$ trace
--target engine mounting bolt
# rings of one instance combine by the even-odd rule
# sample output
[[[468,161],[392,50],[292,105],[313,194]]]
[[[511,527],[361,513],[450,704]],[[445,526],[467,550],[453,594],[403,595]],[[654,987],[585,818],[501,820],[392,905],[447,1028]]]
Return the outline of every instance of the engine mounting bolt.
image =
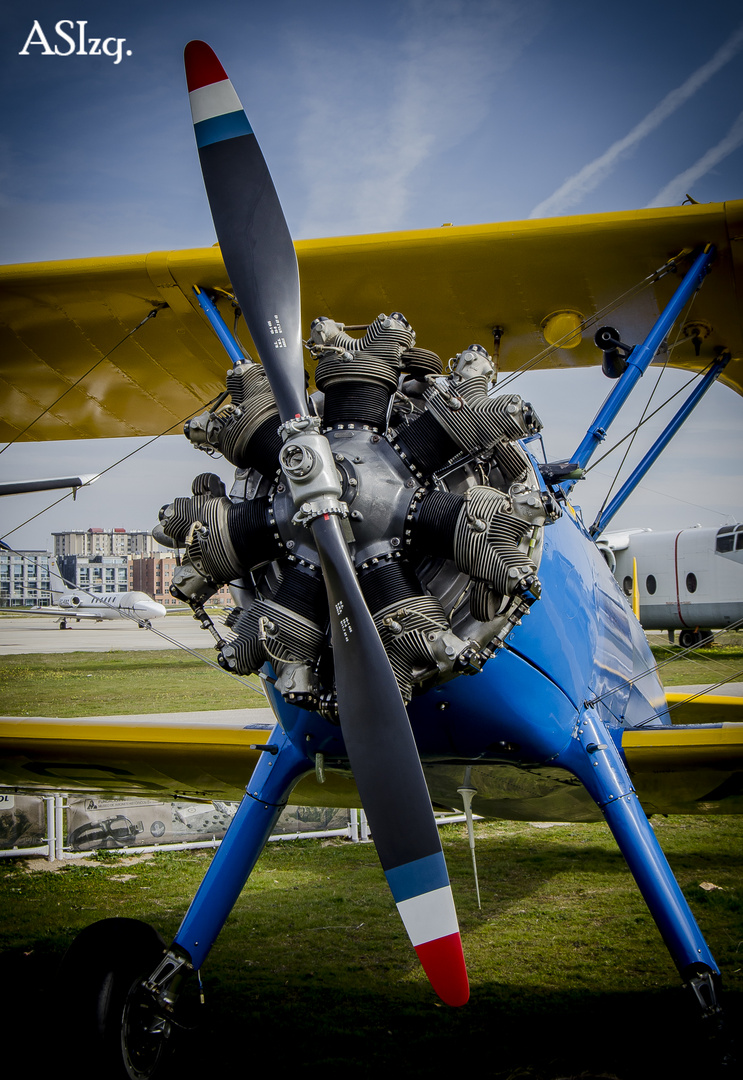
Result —
[[[342,462],[345,460],[345,456],[340,453],[338,453],[334,455],[337,462]]]
[[[415,486],[415,482],[412,478],[408,480],[407,480],[405,484],[406,488],[411,488]]]
[[[400,542],[400,541],[399,537],[394,536],[396,537],[392,537],[390,542],[393,547],[395,547],[399,546]]]
[[[286,543],[286,547],[291,550],[295,547],[295,541],[293,540],[288,540]]]

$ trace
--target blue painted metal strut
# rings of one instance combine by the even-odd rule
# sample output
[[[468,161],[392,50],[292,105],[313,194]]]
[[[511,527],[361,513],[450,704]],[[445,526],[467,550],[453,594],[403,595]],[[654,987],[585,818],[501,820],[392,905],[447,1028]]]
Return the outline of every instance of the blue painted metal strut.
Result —
[[[238,343],[224,321],[220,313],[207,294],[194,285],[193,290],[200,305],[228,354],[234,366],[245,362],[246,358]]]
[[[589,531],[592,536],[596,536],[606,528],[612,519],[643,478],[681,426],[724,369],[732,355],[726,352],[716,361],[699,381],[694,389],[653,445],[646,454],[605,510],[599,514]]]
[[[278,724],[268,742],[278,747],[277,754],[264,753],[255,769],[242,801],[174,939],[173,945],[185,950],[197,970],[201,967],[243,888],[284,806],[289,793],[298,777],[313,768],[306,756],[296,749]]]
[[[627,360],[627,367],[601,407],[578,448],[569,460],[584,469],[596,449],[606,436],[606,432],[626,401],[637,382],[647,369],[690,296],[700,287],[715,253],[714,247],[710,245],[695,260],[643,343],[634,348]]]
[[[581,714],[574,736],[559,757],[559,762],[578,776],[601,809],[675,963],[682,974],[695,965],[702,963],[715,974],[720,974],[717,966],[643,810],[619,751],[608,728],[590,706]]]

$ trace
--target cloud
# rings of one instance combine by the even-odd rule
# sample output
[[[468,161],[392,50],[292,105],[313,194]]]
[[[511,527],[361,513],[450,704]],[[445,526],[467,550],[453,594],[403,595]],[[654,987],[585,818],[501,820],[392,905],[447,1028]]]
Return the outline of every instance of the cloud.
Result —
[[[743,112],[741,112],[724,138],[687,169],[675,177],[659,191],[655,197],[647,204],[648,208],[674,205],[681,201],[693,185],[732,153],[743,146]]]
[[[305,164],[306,201],[298,235],[313,236],[385,230],[402,227],[411,199],[413,173],[435,162],[436,156],[459,145],[487,117],[490,85],[510,68],[541,27],[542,0],[517,4],[512,0],[409,0],[400,7],[398,19],[375,28],[374,37],[344,37],[345,64],[337,55],[324,73],[315,66],[306,79],[305,114],[297,158]]]
[[[667,94],[626,136],[615,142],[601,155],[565,181],[559,188],[532,210],[530,217],[535,218],[558,215],[577,204],[609,175],[621,159],[626,156],[648,135],[698,92],[701,87],[734,57],[743,44],[743,25],[742,23],[709,60],[695,71],[678,87]]]

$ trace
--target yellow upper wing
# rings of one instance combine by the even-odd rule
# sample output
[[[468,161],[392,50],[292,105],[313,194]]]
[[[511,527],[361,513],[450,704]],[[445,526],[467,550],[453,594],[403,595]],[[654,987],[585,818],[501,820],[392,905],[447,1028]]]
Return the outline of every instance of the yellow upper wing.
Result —
[[[402,310],[417,331],[419,345],[436,351],[446,360],[476,340],[492,351],[494,328],[501,327],[500,370],[513,370],[546,349],[545,325],[556,312],[590,320],[680,251],[714,243],[719,256],[693,307],[692,328],[672,354],[672,364],[699,370],[722,347],[734,356],[721,380],[743,392],[742,257],[743,201],[588,216],[306,241],[297,243],[302,289],[304,326],[321,313],[349,324],[366,323],[382,311]],[[8,441],[32,425],[22,438],[31,440],[159,434],[180,424],[221,391],[228,361],[195,301],[191,288],[230,290],[219,248],[0,267],[0,392],[5,403],[0,438]],[[628,343],[641,340],[678,280],[672,273],[598,317],[618,328]],[[544,361],[547,366],[579,366],[600,362],[591,327],[572,348],[558,347]],[[235,313],[225,297],[219,305],[229,326]],[[118,345],[154,309],[159,313]],[[242,323],[240,337],[251,348]],[[692,338],[702,342],[698,357]]]

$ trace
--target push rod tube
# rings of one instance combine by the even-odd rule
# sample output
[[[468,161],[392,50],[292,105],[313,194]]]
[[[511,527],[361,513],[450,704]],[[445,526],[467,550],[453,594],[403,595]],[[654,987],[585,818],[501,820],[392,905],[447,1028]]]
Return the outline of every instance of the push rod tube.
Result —
[[[589,530],[591,536],[595,537],[605,530],[612,519],[638,485],[670,441],[724,369],[730,359],[730,353],[725,353],[716,361],[699,381],[694,389],[653,445],[646,454],[605,510],[599,514]]]
[[[193,289],[199,304],[206,315],[211,325],[228,354],[234,366],[245,362],[246,358],[234,337],[227,326],[218,310],[208,295],[195,285]]]
[[[715,253],[714,247],[709,245],[697,257],[643,343],[634,348],[627,360],[627,367],[614,388],[604,402],[578,448],[570,458],[580,468],[585,468],[596,449],[605,438],[607,430],[623,406],[637,382],[647,369],[689,298],[701,285]],[[571,491],[574,482],[565,487]]]

